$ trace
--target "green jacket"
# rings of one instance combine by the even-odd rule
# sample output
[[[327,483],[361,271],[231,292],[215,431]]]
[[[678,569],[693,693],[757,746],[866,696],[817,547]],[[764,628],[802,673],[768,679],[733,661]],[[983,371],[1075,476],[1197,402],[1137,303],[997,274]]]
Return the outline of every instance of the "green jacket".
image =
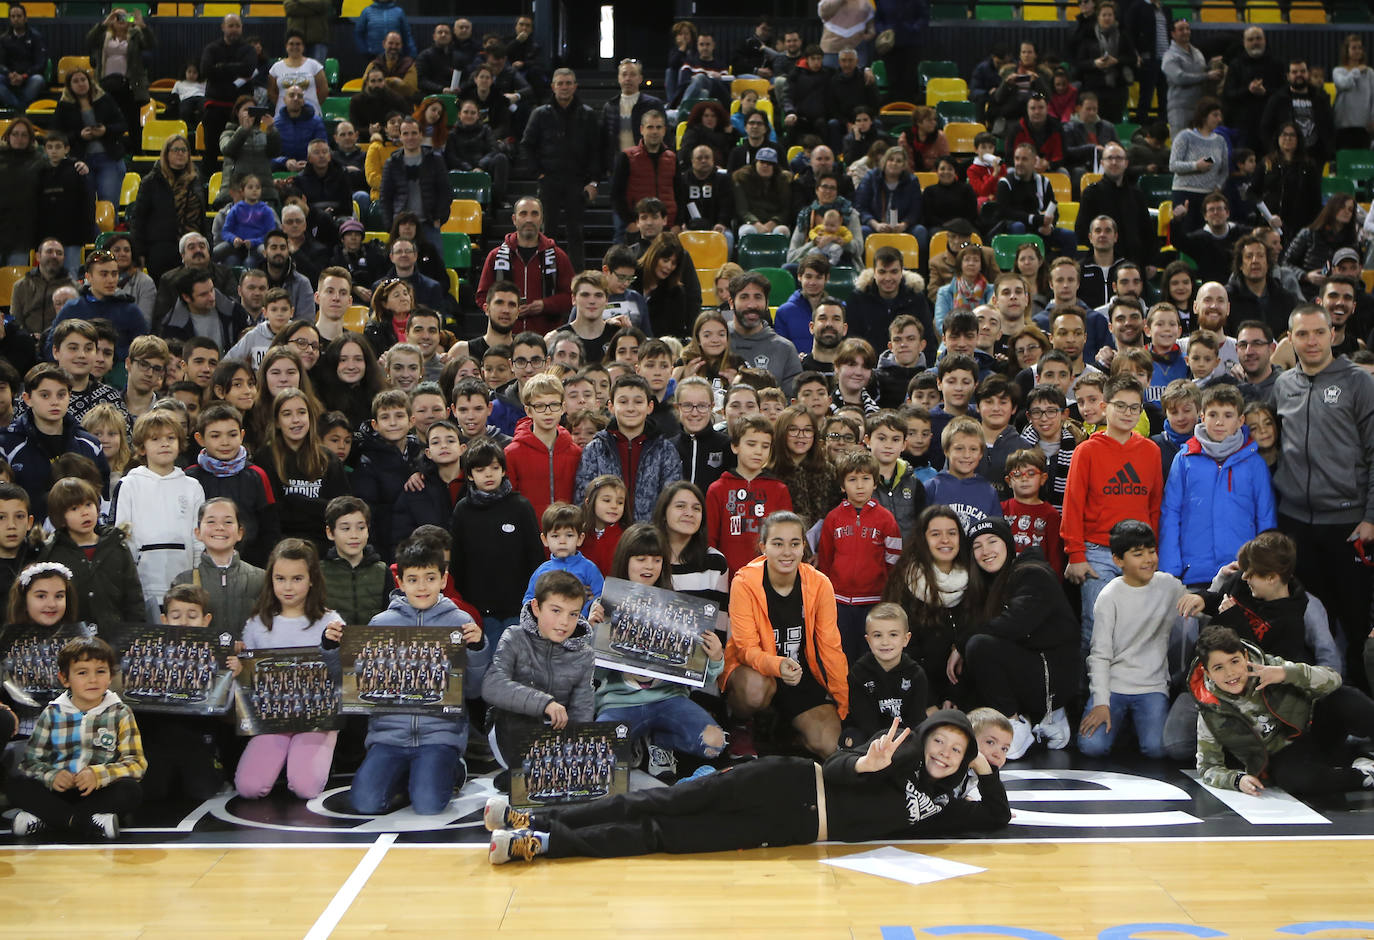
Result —
[[[242,560],[236,551],[229,566],[221,568],[212,560],[207,552],[202,552],[197,567],[180,573],[172,580],[172,585],[193,584],[203,588],[209,596],[209,611],[213,616],[210,627],[218,631],[227,631],[236,640],[241,639],[244,625],[252,614],[252,609],[263,587],[265,576],[264,570]]]
[[[359,565],[354,567],[338,556],[336,549],[331,548],[321,565],[325,586],[327,606],[337,612],[347,625],[366,625],[372,618],[387,608],[394,583],[390,572],[375,549],[369,544]]]
[[[126,532],[115,526],[99,525],[96,530],[99,537],[92,559],[88,560],[84,550],[75,544],[65,529],[55,532],[42,551],[39,560],[59,562],[73,571],[73,586],[77,602],[76,616],[97,624],[97,632],[119,622],[146,623],[148,618],[140,580],[133,556],[126,544]],[[75,619],[69,606],[67,619]]]
[[[288,30],[300,30],[304,35],[306,46],[329,42],[329,28],[328,23],[331,3],[327,0],[285,0],[286,24]]]
[[[1246,643],[1248,659],[1260,665],[1282,665],[1287,676],[1284,682],[1258,690],[1254,681],[1248,682],[1242,695],[1235,696],[1219,691],[1207,677],[1202,663],[1196,660],[1190,671],[1188,685],[1199,706],[1197,768],[1205,784],[1222,789],[1237,789],[1241,777],[1246,773],[1262,778],[1268,770],[1269,757],[1309,730],[1314,702],[1339,688],[1342,680],[1337,672],[1325,667],[1291,662],[1264,654],[1259,648]],[[1242,772],[1227,764],[1228,752],[1244,768]]]
[[[133,100],[140,104],[150,101],[148,78],[143,53],[152,50],[157,44],[152,30],[131,24],[128,33],[128,48],[126,76]],[[92,70],[98,81],[101,77],[107,29],[103,23],[97,23],[86,35],[86,45],[92,65]]]

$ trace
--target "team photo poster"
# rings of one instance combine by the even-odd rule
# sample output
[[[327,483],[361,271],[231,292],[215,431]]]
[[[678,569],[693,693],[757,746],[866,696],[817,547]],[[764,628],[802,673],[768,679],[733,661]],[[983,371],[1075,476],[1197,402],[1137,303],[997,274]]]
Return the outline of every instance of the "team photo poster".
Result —
[[[617,722],[570,723],[562,730],[547,729],[536,731],[527,739],[518,762],[512,765],[511,784],[511,803],[520,807],[535,807],[588,802],[628,791],[630,750],[628,724]]]
[[[115,650],[119,665],[112,688],[134,711],[167,712],[190,714],[223,714],[232,704],[233,677],[225,663],[233,648],[233,639],[228,633],[205,628],[136,624],[119,624],[101,634]]]
[[[248,651],[237,655],[242,666],[237,685],[237,697],[240,735],[335,730],[338,726],[340,700],[337,668],[318,647]]]
[[[464,712],[463,696],[466,646],[461,629],[436,628],[350,626],[345,629],[341,647],[342,685],[342,711],[346,714],[400,713],[457,716]]]
[[[606,617],[594,629],[593,643],[597,666],[699,688],[703,686],[707,667],[707,658],[701,639],[702,633],[715,627],[719,611],[716,604],[693,596],[615,578],[606,579],[600,599]]]
[[[41,709],[65,691],[58,674],[58,653],[65,644],[75,638],[93,636],[95,632],[93,625],[82,623],[71,623],[50,627],[31,625],[13,625],[0,632],[0,681],[13,703],[24,709]]]

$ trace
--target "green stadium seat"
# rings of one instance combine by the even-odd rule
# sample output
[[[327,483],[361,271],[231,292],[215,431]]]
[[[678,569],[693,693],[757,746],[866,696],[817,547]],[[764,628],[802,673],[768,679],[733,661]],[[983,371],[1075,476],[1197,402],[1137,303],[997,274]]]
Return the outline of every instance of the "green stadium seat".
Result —
[[[798,289],[795,280],[789,272],[780,267],[764,267],[751,269],[757,273],[767,277],[771,285],[769,296],[770,306],[777,306],[782,304]]]
[[[785,261],[790,240],[788,236],[769,234],[752,234],[741,237],[738,248],[738,263],[746,270],[753,270],[763,267],[774,267],[782,265]]]

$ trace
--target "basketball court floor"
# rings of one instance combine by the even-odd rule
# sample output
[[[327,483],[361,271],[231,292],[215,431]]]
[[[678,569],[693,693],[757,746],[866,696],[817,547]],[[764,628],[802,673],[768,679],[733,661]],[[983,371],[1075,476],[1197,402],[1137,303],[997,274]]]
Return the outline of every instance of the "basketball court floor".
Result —
[[[420,819],[405,809],[382,817],[357,816],[348,807],[346,778],[310,804],[282,796],[252,802],[225,795],[201,805],[146,809],[114,846],[17,844],[0,823],[0,889],[5,899],[0,935],[22,937],[333,937],[540,936],[603,938],[613,933],[670,938],[867,938],[891,940],[933,936],[1130,940],[1137,937],[1374,938],[1374,792],[1306,804],[1271,790],[1260,799],[1210,791],[1179,770],[1152,763],[1089,762],[1070,754],[1040,754],[1005,773],[1016,818],[1005,830],[979,838],[937,843],[829,844],[704,855],[612,860],[573,859],[489,867],[480,813],[492,789],[489,776],[471,779],[444,816]],[[921,885],[827,864],[887,847],[907,869],[957,861],[972,871]]]

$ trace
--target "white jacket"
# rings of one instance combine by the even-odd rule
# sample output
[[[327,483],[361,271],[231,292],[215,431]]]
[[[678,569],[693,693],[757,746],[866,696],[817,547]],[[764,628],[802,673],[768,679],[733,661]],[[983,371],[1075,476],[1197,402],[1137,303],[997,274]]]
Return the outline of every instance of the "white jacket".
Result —
[[[154,619],[165,594],[177,573],[196,567],[201,546],[193,537],[199,510],[205,499],[201,484],[178,468],[161,477],[143,465],[132,469],[121,478],[113,496],[115,524],[127,526],[130,534],[127,544],[135,559],[150,616]]]

